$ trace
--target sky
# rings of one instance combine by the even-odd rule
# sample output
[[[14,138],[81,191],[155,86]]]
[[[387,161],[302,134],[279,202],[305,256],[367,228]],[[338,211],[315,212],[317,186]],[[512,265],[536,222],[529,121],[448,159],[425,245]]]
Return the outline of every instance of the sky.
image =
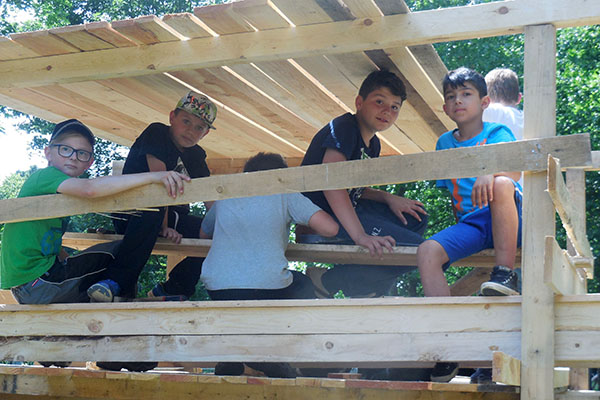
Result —
[[[32,150],[28,148],[29,143],[33,137],[17,130],[13,125],[19,121],[12,119],[8,119],[0,117],[0,125],[5,133],[0,133],[0,184],[9,175],[19,170],[28,170],[31,166],[36,165],[39,167],[46,167],[46,163],[41,150]]]
[[[33,151],[27,147],[33,137],[17,130],[14,125],[20,121],[17,119],[7,119],[0,116],[0,184],[9,175],[19,170],[28,170],[33,164],[42,167],[47,166],[41,150]],[[33,18],[32,14],[24,11],[20,11],[6,17],[7,19],[15,22],[19,22]]]

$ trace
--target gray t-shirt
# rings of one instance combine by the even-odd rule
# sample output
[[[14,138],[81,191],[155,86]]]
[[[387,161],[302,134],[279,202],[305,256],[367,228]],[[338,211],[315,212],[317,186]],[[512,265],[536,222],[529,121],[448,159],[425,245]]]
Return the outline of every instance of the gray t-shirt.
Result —
[[[307,225],[310,218],[320,209],[300,193],[274,195],[221,200],[216,202],[207,214],[202,224],[203,231],[213,236],[212,246],[203,264],[201,278],[207,290],[244,289],[280,289],[289,286],[293,280],[291,272],[287,269],[288,262],[284,255],[289,239],[290,222]]]

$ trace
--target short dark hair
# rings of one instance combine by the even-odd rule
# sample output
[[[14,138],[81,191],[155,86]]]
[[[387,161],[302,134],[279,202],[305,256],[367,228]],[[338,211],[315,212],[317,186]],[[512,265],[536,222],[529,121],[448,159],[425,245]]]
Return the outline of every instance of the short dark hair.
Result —
[[[362,83],[358,93],[364,100],[372,92],[380,88],[384,87],[390,90],[393,95],[399,96],[404,102],[407,98],[405,85],[399,77],[393,73],[387,70],[378,70],[370,73]]]
[[[472,69],[464,67],[460,67],[447,73],[443,80],[443,88],[444,96],[450,88],[455,89],[460,86],[465,86],[465,82],[469,82],[474,85],[478,92],[481,99],[482,98],[487,95],[487,86],[484,77],[476,71]]]
[[[275,169],[286,168],[288,167],[287,163],[281,155],[276,153],[271,153],[261,152],[247,160],[244,167],[243,172],[250,172]]]
[[[489,72],[485,77],[488,93],[492,101],[508,104],[517,104],[519,101],[520,88],[519,87],[519,81],[516,73],[510,69],[504,68],[496,68]]]

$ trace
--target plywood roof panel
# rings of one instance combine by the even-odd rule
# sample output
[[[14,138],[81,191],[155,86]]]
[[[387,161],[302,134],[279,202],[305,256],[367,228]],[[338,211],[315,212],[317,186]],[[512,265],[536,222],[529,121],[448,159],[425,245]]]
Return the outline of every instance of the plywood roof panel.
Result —
[[[173,14],[162,17],[146,16],[122,21],[98,22],[0,37],[0,61],[31,60],[37,62],[43,58],[79,52],[81,68],[86,68],[86,53],[94,57],[111,49],[134,52],[145,68],[138,76],[113,74],[109,80],[100,74],[91,74],[89,80],[78,78],[70,82],[49,80],[41,86],[18,89],[0,88],[0,103],[56,122],[63,118],[78,118],[89,125],[99,135],[122,144],[131,144],[148,124],[155,121],[167,123],[169,113],[183,94],[190,89],[198,90],[215,100],[219,108],[216,128],[201,143],[220,172],[234,172],[240,169],[245,159],[259,151],[280,152],[294,164],[299,161],[315,133],[332,118],[354,109],[354,102],[360,83],[369,72],[390,63],[400,73],[406,73],[410,96],[395,126],[381,133],[383,155],[418,152],[432,149],[436,139],[447,123],[439,107],[439,89],[427,73],[439,74],[445,68],[430,45],[419,47],[410,61],[405,60],[406,48],[390,49],[385,57],[373,57],[373,53],[358,52],[330,55],[309,53],[295,59],[249,62],[239,59],[233,63],[202,68],[185,67],[153,73],[152,69],[163,64],[161,59],[144,58],[149,50],[158,45],[165,58],[169,60],[169,42],[181,49],[190,41],[209,41],[207,48],[218,50],[221,37],[249,33],[258,35],[275,30],[291,32],[298,26],[371,18],[408,11],[402,0],[245,0],[230,3],[195,8],[194,13]],[[38,64],[52,69],[55,63]],[[259,42],[250,46],[270,46]]]

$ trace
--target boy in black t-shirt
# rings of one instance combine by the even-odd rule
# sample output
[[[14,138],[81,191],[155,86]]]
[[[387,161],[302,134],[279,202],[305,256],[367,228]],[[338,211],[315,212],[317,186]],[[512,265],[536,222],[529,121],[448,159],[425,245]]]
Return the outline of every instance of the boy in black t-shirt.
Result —
[[[152,171],[176,171],[194,178],[206,177],[211,175],[205,160],[206,154],[197,143],[212,130],[217,111],[216,107],[206,96],[190,91],[177,104],[175,109],[171,111],[169,116],[170,126],[159,123],[151,123],[136,140],[131,148],[123,169],[123,174],[128,174]],[[189,205],[163,208],[158,211],[144,211],[134,215],[120,215],[114,221],[116,231],[124,235],[120,251],[121,256],[115,262],[137,270],[139,274],[147,262],[158,236],[169,238],[175,243],[179,243],[182,237],[199,238],[201,218],[189,215]],[[185,299],[193,294],[200,275],[203,258],[187,257],[174,267],[167,282],[157,284],[147,295],[151,296],[180,296]],[[100,301],[112,301],[113,296],[120,295],[135,297],[135,281],[131,279],[132,274],[127,275],[115,273],[110,278],[91,287],[88,294]]]
[[[421,202],[405,198],[371,188],[358,188],[350,190],[333,190],[305,193],[314,203],[332,215],[341,225],[337,243],[353,243],[367,248],[372,255],[381,255],[384,248],[391,250],[394,245],[417,246],[423,241],[422,235],[427,225],[427,215]],[[379,157],[380,143],[376,133],[387,129],[394,124],[406,95],[404,84],[396,75],[388,71],[374,71],[364,80],[355,101],[356,114],[348,113],[334,119],[319,131],[313,139],[301,164],[308,165]],[[400,274],[414,270],[417,266],[383,266],[337,265],[332,270],[314,269],[307,270],[317,288],[324,297],[330,297],[341,289],[345,295],[353,297],[380,296],[388,294]],[[310,242],[310,236],[298,232],[299,241]]]

